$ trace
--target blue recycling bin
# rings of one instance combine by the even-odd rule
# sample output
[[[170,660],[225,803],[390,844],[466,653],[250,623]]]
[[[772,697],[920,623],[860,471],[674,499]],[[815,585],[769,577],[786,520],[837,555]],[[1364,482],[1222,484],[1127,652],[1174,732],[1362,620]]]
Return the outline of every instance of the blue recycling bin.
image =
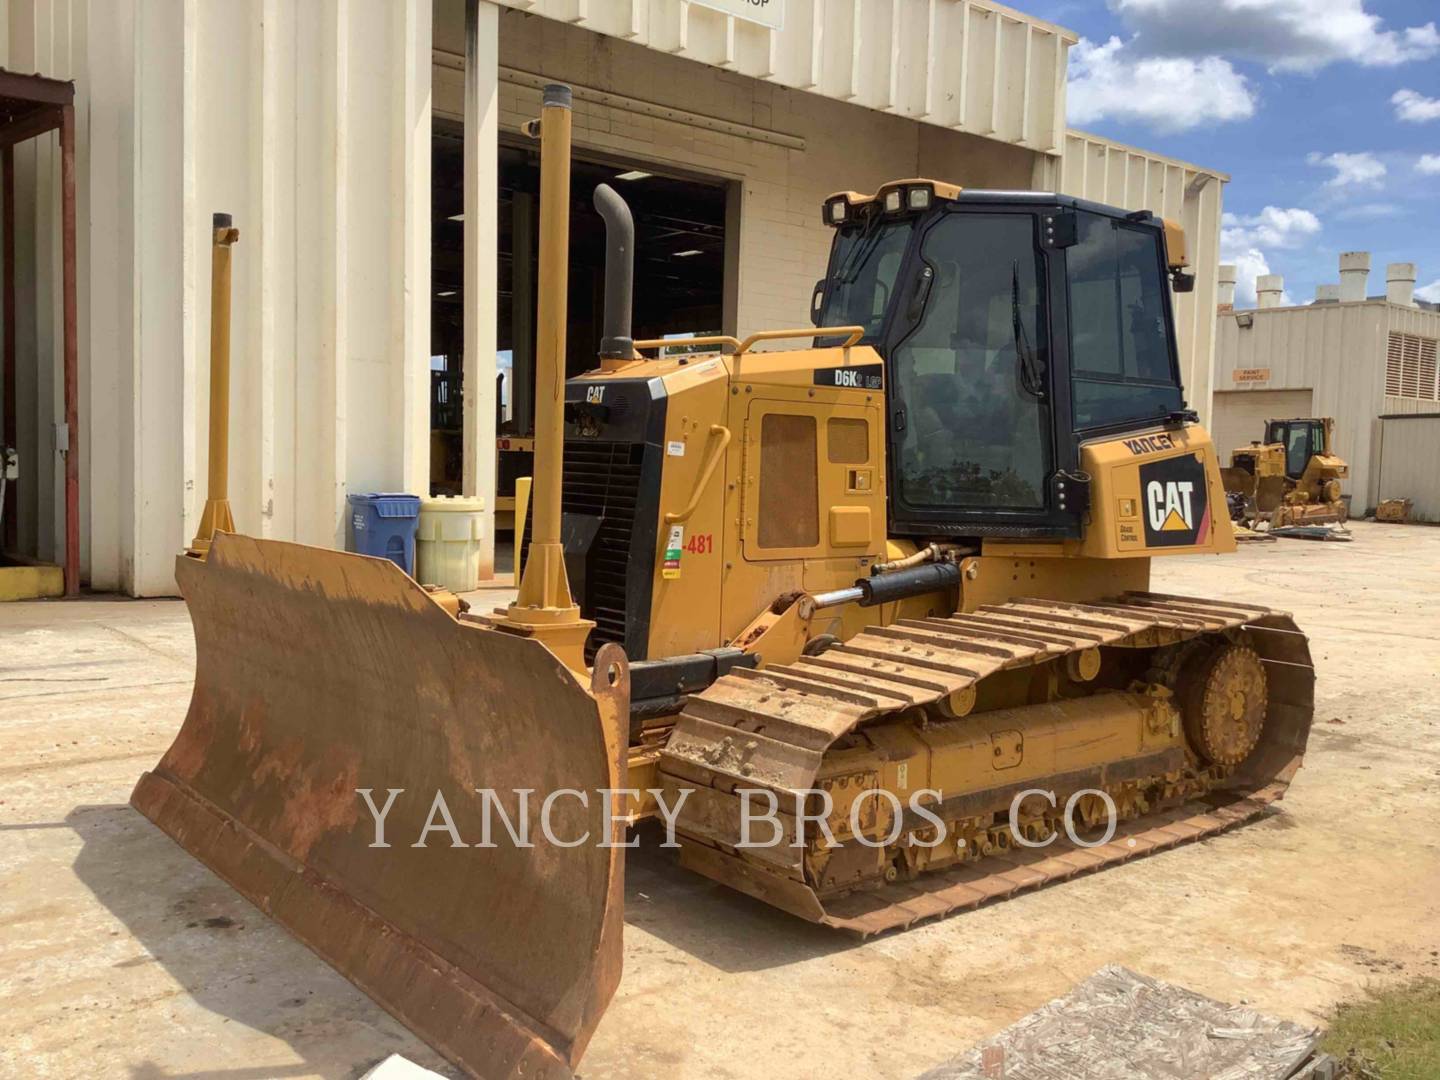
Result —
[[[413,577],[415,563],[415,545],[420,507],[420,496],[401,493],[370,493],[348,495],[349,517],[347,525],[347,551],[389,559]]]

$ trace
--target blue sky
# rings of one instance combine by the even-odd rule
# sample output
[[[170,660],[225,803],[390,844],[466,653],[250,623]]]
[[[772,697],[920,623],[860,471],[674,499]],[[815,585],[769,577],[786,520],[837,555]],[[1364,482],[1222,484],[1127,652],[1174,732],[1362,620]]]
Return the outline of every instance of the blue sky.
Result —
[[[1253,278],[1260,273],[1282,273],[1291,301],[1308,303],[1317,284],[1338,281],[1336,262],[1341,251],[1372,251],[1371,294],[1383,293],[1387,262],[1418,263],[1421,295],[1440,301],[1440,2],[1424,0],[1010,0],[1018,9],[1076,31],[1084,40],[1071,51],[1070,125],[1232,174],[1225,193],[1224,257],[1241,268],[1238,302],[1253,301]]]

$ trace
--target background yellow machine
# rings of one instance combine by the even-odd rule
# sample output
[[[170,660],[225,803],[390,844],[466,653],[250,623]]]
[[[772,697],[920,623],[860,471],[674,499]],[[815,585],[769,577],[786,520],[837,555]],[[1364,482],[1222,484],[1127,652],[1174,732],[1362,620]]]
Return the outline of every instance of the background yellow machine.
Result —
[[[1150,593],[1152,557],[1234,550],[1214,447],[1182,399],[1169,286],[1185,287],[1183,235],[1160,219],[1049,194],[973,192],[922,179],[827,199],[822,218],[836,232],[826,277],[815,288],[811,327],[708,340],[717,352],[649,360],[629,329],[633,229],[623,200],[602,185],[595,201],[610,230],[605,329],[597,371],[563,382],[569,91],[545,90],[535,487],[517,602],[494,614],[468,613],[379,560],[221,533],[204,561],[183,555],[176,569],[195,622],[199,670],[189,715],[175,745],[136,789],[134,804],[464,1068],[478,1075],[567,1075],[619,980],[622,849],[548,844],[455,852],[444,839],[412,846],[436,820],[430,792],[447,789],[459,834],[477,830],[474,791],[652,789],[565,802],[562,835],[614,839],[661,794],[675,806],[684,864],[804,918],[864,934],[896,928],[1206,835],[1251,816],[1281,794],[1301,761],[1311,720],[1313,677],[1306,641],[1286,615],[1243,604]],[[769,793],[780,844],[745,845],[743,801]],[[1088,847],[1062,838],[1067,807],[1090,838],[1106,831],[1108,802],[1118,820],[1110,842]],[[379,848],[366,803],[398,789],[385,818],[393,845]]]
[[[1333,452],[1334,418],[1268,419],[1264,439],[1231,452],[1231,465],[1221,472],[1233,519],[1249,525],[1262,520],[1274,527],[1345,522],[1349,511],[1342,498],[1341,480],[1348,476],[1348,464]]]

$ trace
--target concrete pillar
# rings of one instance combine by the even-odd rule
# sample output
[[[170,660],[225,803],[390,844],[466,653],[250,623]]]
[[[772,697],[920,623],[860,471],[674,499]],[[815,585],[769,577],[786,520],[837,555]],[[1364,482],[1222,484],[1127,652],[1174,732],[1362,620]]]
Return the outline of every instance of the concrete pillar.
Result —
[[[1282,275],[1270,274],[1258,276],[1257,285],[1258,307],[1262,309],[1281,307],[1284,284]]]
[[[1408,307],[1414,307],[1414,289],[1417,278],[1417,266],[1413,263],[1391,263],[1386,266],[1387,299],[1390,303]]]
[[[1218,310],[1223,313],[1233,310],[1238,273],[1235,265],[1223,264],[1219,266],[1218,287]]]
[[[195,385],[194,356],[188,349],[191,290],[185,265],[187,213],[196,203],[183,165],[186,117],[177,105],[193,98],[196,72],[187,59],[193,56],[197,26],[193,4],[179,12],[161,5],[138,3],[134,23],[134,116],[146,118],[133,130],[133,204],[128,249],[132,287],[128,325],[134,335],[117,408],[129,410],[122,449],[122,487],[131,486],[122,505],[121,537],[122,587],[133,595],[174,595],[173,560],[184,544],[184,495],[187,480],[182,431],[188,413],[186,388]]]
[[[1372,259],[1368,252],[1347,252],[1340,256],[1339,266],[1341,279],[1340,298],[1342,302],[1354,302],[1366,300],[1368,275]]]
[[[1341,287],[1338,283],[1328,283],[1316,285],[1315,301],[1319,302],[1339,302]]]
[[[466,47],[464,117],[464,228],[463,491],[485,499],[485,525],[480,558],[481,581],[494,576],[494,514],[496,467],[496,382],[498,262],[498,169],[499,89],[498,56],[499,8],[482,0],[466,0]]]
[[[404,222],[400,246],[403,260],[402,313],[401,397],[403,412],[401,423],[402,473],[406,490],[428,498],[430,474],[431,316],[432,292],[431,256],[432,248],[432,138],[433,4],[421,2],[396,5],[397,31],[403,52],[397,67],[402,76],[401,112],[402,136],[394,150],[402,156],[396,167],[396,182],[403,194]]]

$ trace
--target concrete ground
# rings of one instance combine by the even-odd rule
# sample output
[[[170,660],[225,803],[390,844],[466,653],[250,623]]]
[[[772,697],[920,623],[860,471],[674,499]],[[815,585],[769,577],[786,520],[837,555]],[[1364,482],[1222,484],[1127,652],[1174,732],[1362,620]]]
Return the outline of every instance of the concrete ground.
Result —
[[[1236,557],[1158,560],[1157,589],[1247,600],[1292,611],[1310,636],[1319,674],[1317,718],[1306,766],[1279,811],[1230,834],[975,912],[862,944],[798,921],[679,870],[662,851],[641,849],[627,866],[625,977],[580,1069],[583,1077],[913,1076],[1020,1017],[1110,961],[1299,1022],[1320,1023],[1329,1007],[1372,984],[1440,970],[1440,528],[1358,524],[1353,545],[1285,541],[1245,547]],[[187,705],[194,649],[180,602],[97,599],[0,605],[0,1076],[169,1078],[355,1077],[392,1051],[443,1072],[446,1065],[381,1010],[125,805],[136,777],[168,747]]]

